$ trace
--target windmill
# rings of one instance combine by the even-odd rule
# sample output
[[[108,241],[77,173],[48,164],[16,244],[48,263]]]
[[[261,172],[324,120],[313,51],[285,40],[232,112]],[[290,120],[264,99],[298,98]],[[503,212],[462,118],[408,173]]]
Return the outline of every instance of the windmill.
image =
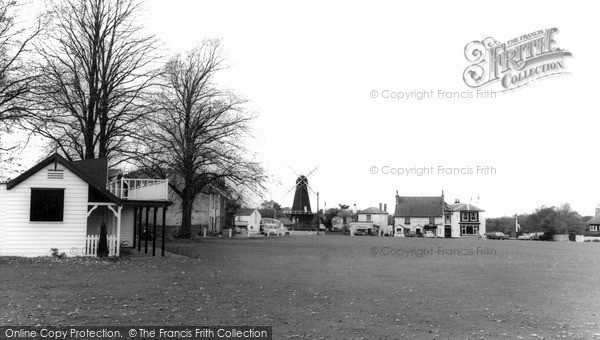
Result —
[[[292,191],[295,191],[292,207],[290,211],[285,211],[284,213],[289,216],[291,220],[297,224],[301,223],[304,224],[310,224],[314,215],[311,209],[309,194],[309,190],[317,196],[317,212],[319,207],[319,193],[313,190],[308,183],[308,177],[314,173],[319,168],[317,167],[313,168],[308,174],[302,175],[294,171],[288,164],[288,166],[297,177],[296,181],[294,186],[284,194],[284,197]]]

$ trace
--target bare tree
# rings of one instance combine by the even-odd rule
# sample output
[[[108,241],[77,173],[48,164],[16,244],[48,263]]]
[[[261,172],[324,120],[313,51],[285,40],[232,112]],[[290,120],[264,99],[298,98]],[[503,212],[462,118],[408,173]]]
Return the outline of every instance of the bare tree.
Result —
[[[35,89],[35,95],[38,111],[35,117],[29,120],[28,128],[52,141],[52,145],[69,159],[88,159],[98,157],[121,157],[132,149],[132,142],[136,137],[136,123],[144,112],[143,96],[151,85],[153,77],[152,64],[157,58],[157,40],[152,36],[145,35],[136,23],[137,14],[140,10],[140,3],[136,0],[63,0],[50,9],[53,20],[53,27],[37,47],[42,60],[39,66],[41,75]]]
[[[148,123],[146,138],[149,152],[139,158],[141,167],[150,171],[154,175],[170,178],[170,188],[182,199],[182,224],[178,237],[190,237],[191,219],[194,201],[198,194],[210,186],[224,183],[231,187],[244,187],[257,191],[261,190],[265,177],[262,167],[252,159],[244,145],[244,140],[249,130],[249,123],[255,118],[244,110],[245,101],[240,99],[228,91],[219,90],[214,83],[215,74],[222,69],[222,62],[218,40],[205,40],[202,44],[183,55],[176,56],[167,63],[160,77],[161,91],[154,98],[152,104],[157,110]]]
[[[17,2],[9,0],[0,0],[0,130],[6,131],[15,123],[25,116],[30,112],[27,102],[24,98],[29,92],[31,88],[30,85],[34,78],[34,74],[28,73],[22,59],[32,39],[40,33],[42,29],[41,21],[36,22],[33,29],[20,28],[16,23],[14,13],[21,7]]]

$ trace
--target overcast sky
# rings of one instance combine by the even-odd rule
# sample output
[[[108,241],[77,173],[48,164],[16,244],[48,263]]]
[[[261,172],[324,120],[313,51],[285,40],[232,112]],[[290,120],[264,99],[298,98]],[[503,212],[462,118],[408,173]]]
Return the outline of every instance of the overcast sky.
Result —
[[[477,201],[490,217],[529,212],[541,205],[557,205],[567,201],[583,215],[591,215],[600,200],[600,186],[596,156],[599,143],[597,102],[599,73],[596,60],[599,54],[592,2],[570,6],[564,2],[541,1],[467,2],[441,2],[311,1],[293,2],[271,1],[172,1],[152,0],[147,2],[145,15],[149,32],[157,35],[171,52],[188,50],[204,38],[221,38],[229,67],[220,77],[220,83],[250,100],[248,107],[258,114],[254,131],[255,138],[250,144],[273,178],[267,197],[291,207],[294,193],[283,195],[293,186],[297,172],[304,173],[319,167],[309,178],[310,186],[320,193],[320,205],[355,204],[361,209],[385,202],[392,211],[396,189],[402,195],[427,196],[440,195],[443,189],[448,203]],[[440,99],[437,91],[458,92],[473,91],[463,82],[463,70],[471,64],[465,59],[464,48],[470,41],[491,37],[504,42],[530,32],[557,27],[556,45],[571,52],[574,56],[563,60],[568,75],[549,77],[492,98]],[[420,100],[399,100],[381,97],[387,92],[434,91],[436,98]],[[454,168],[494,167],[496,174],[438,175],[439,167]],[[382,174],[394,168],[433,167],[434,174],[421,176]],[[314,211],[317,197],[310,194]]]

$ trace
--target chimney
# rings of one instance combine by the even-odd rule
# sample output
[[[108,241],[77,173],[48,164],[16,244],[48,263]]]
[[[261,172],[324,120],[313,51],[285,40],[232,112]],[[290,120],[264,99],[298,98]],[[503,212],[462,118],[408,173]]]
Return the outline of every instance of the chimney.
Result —
[[[383,208],[384,212],[387,212],[387,204],[384,204],[384,210]]]
[[[459,199],[455,199],[455,204],[460,203]]]
[[[600,215],[600,204],[598,204],[598,206],[596,208],[595,212],[595,216],[596,216]]]
[[[379,203],[379,209],[381,212],[382,208],[382,203]]]

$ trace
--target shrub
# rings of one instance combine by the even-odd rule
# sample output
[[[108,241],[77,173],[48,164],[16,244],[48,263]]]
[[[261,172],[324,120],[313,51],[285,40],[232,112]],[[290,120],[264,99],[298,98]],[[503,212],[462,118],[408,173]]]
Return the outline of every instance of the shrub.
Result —
[[[100,237],[98,245],[97,254],[98,257],[107,257],[109,253],[107,237],[106,223],[102,222],[101,224]]]
[[[548,232],[544,232],[544,234],[539,237],[540,240],[545,241],[552,241],[553,239],[553,235],[552,233],[547,231]]]
[[[62,258],[66,257],[66,254],[63,252],[59,254],[59,252],[58,248],[51,248],[51,256],[55,258]]]

